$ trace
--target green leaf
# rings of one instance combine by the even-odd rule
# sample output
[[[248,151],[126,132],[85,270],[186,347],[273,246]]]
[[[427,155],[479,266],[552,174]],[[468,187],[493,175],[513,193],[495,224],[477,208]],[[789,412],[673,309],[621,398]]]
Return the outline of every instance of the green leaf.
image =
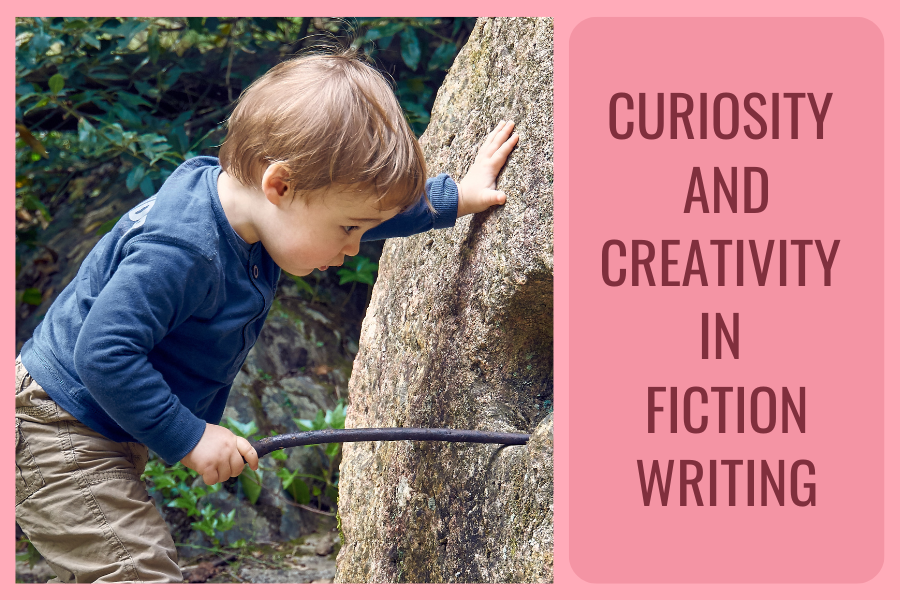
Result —
[[[122,23],[122,26],[115,32],[124,38],[118,42],[117,51],[122,51],[126,49],[135,35],[150,26],[150,21],[128,20]]]
[[[374,274],[378,268],[378,264],[370,260],[364,256],[356,256],[347,260],[345,267],[338,270],[339,279],[339,285],[343,285],[350,282],[359,282],[370,286],[374,285]]]
[[[294,501],[300,504],[308,504],[311,500],[309,488],[305,482],[298,478],[295,478],[287,489]]]
[[[230,512],[223,516],[219,516],[219,517],[215,519],[215,525],[218,530],[223,531],[228,531],[232,529],[235,523],[234,521],[236,509],[232,509]]]
[[[286,489],[290,486],[297,475],[297,471],[290,472],[287,468],[283,467],[277,471],[276,475],[278,476],[282,483],[283,488]]]
[[[140,186],[145,176],[146,169],[143,163],[138,163],[128,174],[126,178],[126,186],[129,192],[132,192]]]
[[[408,67],[413,71],[417,68],[421,55],[421,50],[419,41],[413,28],[407,27],[400,33],[401,53],[401,57]]]
[[[205,521],[191,523],[191,528],[195,530],[199,530],[211,538],[215,536],[215,530],[212,523]]]
[[[157,189],[151,177],[145,177],[139,186],[142,193],[145,197],[149,197],[156,193]]]
[[[385,39],[389,40],[397,33],[404,29],[408,25],[403,22],[394,22],[375,28],[371,28],[368,30],[363,38],[364,42],[369,42],[381,39]]]
[[[81,35],[81,39],[84,43],[93,47],[98,50],[101,48],[100,40],[95,39],[97,38],[87,32],[86,32]]]
[[[118,91],[117,96],[118,100],[123,103],[133,107],[144,106],[149,107],[153,107],[153,104],[148,101],[144,98],[138,95],[122,91]]]
[[[216,508],[209,504],[206,504],[200,512],[204,519],[204,520],[211,521],[216,514],[218,512]]]
[[[165,471],[165,466],[160,462],[156,460],[150,460],[147,464],[141,477],[142,480],[148,477],[152,478],[157,476],[161,476]]]
[[[131,127],[141,127],[143,124],[141,116],[131,110],[123,103],[119,103],[114,106],[114,112],[120,121],[121,123],[115,123],[114,126],[122,127],[121,122]],[[124,131],[120,129],[117,143],[122,144],[122,139],[124,136]]]
[[[313,296],[316,294],[312,286],[301,277],[293,275],[288,275],[295,283],[300,290],[304,291]]]
[[[323,410],[319,409],[312,423],[312,429],[317,431],[325,428],[325,415]]]
[[[340,452],[341,448],[341,443],[328,443],[325,450],[326,455],[333,458]]]
[[[174,67],[173,69],[167,70],[160,80],[161,85],[165,88],[169,88],[176,83],[178,79],[184,71],[178,67]]]
[[[256,504],[256,501],[259,500],[259,496],[262,491],[262,486],[260,485],[258,476],[252,471],[244,470],[244,472],[239,475],[237,480],[241,482],[241,487],[246,495],[251,504]]]
[[[184,509],[187,511],[188,516],[192,516],[201,514],[196,507],[196,502],[184,496],[180,496],[170,501],[166,506]]]
[[[298,428],[302,431],[309,431],[313,430],[313,425],[311,420],[305,419],[298,419],[294,418],[293,421]]]
[[[148,33],[147,40],[148,57],[154,65],[158,63],[161,51],[161,46],[158,31],[156,27],[151,27]]]
[[[341,429],[345,428],[346,411],[346,407],[341,400],[337,405],[333,412],[331,423],[331,427],[334,429]]]
[[[76,17],[64,17],[64,30],[77,30],[82,29],[88,27],[88,23],[85,19]]]
[[[96,231],[96,236],[102,236],[109,232],[114,228],[118,221],[118,219],[112,219],[103,223]]]
[[[178,483],[172,475],[165,473],[158,475],[153,477],[153,484],[155,488],[162,489],[168,489],[176,487]]]
[[[226,427],[232,431],[236,435],[246,438],[258,432],[260,430],[254,420],[247,423],[243,423],[232,418],[233,417],[228,417]]]
[[[36,288],[28,288],[24,290],[22,298],[22,302],[30,305],[37,306],[41,304],[42,300],[42,295],[40,290]]]
[[[52,40],[50,36],[43,32],[39,32],[34,34],[28,44],[35,54],[42,55],[49,49]]]
[[[430,59],[427,68],[429,70],[445,70],[449,69],[457,52],[456,44],[450,43],[444,43],[435,50]]]
[[[138,141],[141,147],[142,153],[153,162],[158,159],[160,155],[171,149],[171,147],[164,136],[154,133],[147,133],[139,136]]]
[[[81,117],[78,122],[78,133],[79,141],[83,143],[88,141],[92,139],[95,133],[95,128],[86,120],[88,119]]]
[[[28,115],[32,111],[45,106],[49,103],[50,99],[47,96],[43,97],[30,108],[23,114]]]
[[[270,453],[270,456],[275,460],[287,460],[288,457],[284,449],[278,449]]]
[[[144,66],[150,62],[150,58],[151,57],[147,56],[131,71],[131,75],[133,76],[144,67]]]
[[[188,17],[187,20],[189,29],[198,33],[202,33],[204,31],[203,26],[203,17]]]
[[[58,95],[60,91],[64,88],[65,84],[65,78],[58,73],[57,73],[49,78],[48,83],[50,91],[53,95]]]
[[[100,80],[125,80],[129,79],[129,75],[121,72],[102,69],[99,69],[90,71],[89,77]]]

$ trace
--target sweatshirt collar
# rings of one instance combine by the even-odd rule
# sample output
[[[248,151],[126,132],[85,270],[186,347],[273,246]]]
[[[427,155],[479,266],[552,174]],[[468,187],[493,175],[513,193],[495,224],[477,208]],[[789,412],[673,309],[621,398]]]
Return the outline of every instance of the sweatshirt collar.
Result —
[[[230,245],[241,258],[245,261],[249,260],[254,246],[246,242],[236,233],[225,215],[217,189],[217,181],[222,169],[219,165],[217,159],[214,159],[216,166],[208,171],[206,175],[208,178],[207,185],[210,192],[211,205],[221,232],[225,237]]]

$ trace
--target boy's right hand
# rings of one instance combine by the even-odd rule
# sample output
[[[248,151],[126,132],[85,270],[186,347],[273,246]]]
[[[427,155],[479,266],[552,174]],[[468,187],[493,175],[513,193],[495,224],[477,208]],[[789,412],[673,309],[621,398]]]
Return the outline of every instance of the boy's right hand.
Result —
[[[200,474],[207,485],[223,482],[232,477],[238,476],[244,470],[244,458],[254,471],[258,468],[258,457],[256,451],[246,438],[237,436],[229,430],[218,425],[206,424],[206,429],[198,445],[181,460],[182,464]]]
[[[493,131],[488,134],[478,152],[474,162],[458,185],[458,207],[457,218],[470,214],[479,213],[494,205],[505,204],[507,197],[505,193],[496,191],[496,180],[499,172],[518,141],[519,137],[517,133],[513,133],[514,123],[510,121],[500,121]]]

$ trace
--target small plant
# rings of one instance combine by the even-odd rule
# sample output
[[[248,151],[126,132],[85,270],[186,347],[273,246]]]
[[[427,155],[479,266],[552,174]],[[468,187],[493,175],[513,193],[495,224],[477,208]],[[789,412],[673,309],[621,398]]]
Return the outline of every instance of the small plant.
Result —
[[[237,436],[249,438],[260,431],[254,420],[248,423],[243,423],[234,419],[231,417],[227,417],[226,422],[224,426],[230,430]],[[261,370],[259,370],[260,376],[267,375]],[[270,374],[267,378],[271,379]]]
[[[147,482],[151,492],[157,491],[163,496],[166,506],[184,510],[187,516],[193,518],[190,528],[203,532],[218,547],[217,533],[233,529],[235,521],[235,509],[223,515],[209,503],[202,502],[203,498],[222,489],[222,483],[204,487],[193,485],[199,476],[196,472],[178,463],[168,468],[158,460],[150,460],[141,478]],[[324,495],[336,504],[338,499],[337,481],[341,450],[341,443],[331,443],[320,449],[325,459],[321,474],[301,473],[297,470],[291,471],[282,465],[276,472],[286,493],[298,504],[307,505],[315,498],[320,511]],[[346,406],[340,399],[334,410],[318,411],[314,419],[293,419],[300,430],[305,431],[345,428]],[[256,504],[262,492],[262,478],[247,466],[238,478],[241,490],[251,504]],[[236,435],[247,438],[260,438],[258,425],[253,421],[244,423],[228,416],[222,424]],[[282,448],[269,454],[276,461],[286,461],[289,457]],[[278,434],[273,430],[270,435]]]
[[[241,489],[251,504],[256,504],[261,493],[262,489],[262,482],[258,474],[250,469],[248,465],[244,469],[238,477]],[[236,435],[247,438],[253,437],[258,438],[262,436],[256,435],[259,430],[255,422],[243,423],[228,416],[224,425]],[[283,460],[287,458],[283,451],[277,451],[272,453],[273,458],[277,460]],[[263,381],[272,377],[263,371],[259,369],[258,374]],[[272,431],[272,436],[276,433]]]
[[[309,487],[300,477],[297,470],[292,472],[283,466],[277,473],[277,474],[282,483],[283,489],[287,491],[295,501],[300,504],[308,504],[311,500]],[[304,473],[303,477],[316,477]]]
[[[319,447],[324,456],[324,463],[326,467],[321,470],[321,475],[293,472],[283,467],[277,474],[282,481],[283,488],[299,503],[306,504],[314,497],[320,509],[322,508],[322,495],[329,497],[336,505],[338,498],[338,491],[337,487],[341,452],[341,443],[329,443],[323,448]],[[313,431],[344,428],[346,417],[346,406],[341,398],[334,410],[318,410],[314,419],[292,419],[301,431]]]
[[[223,516],[210,504],[206,503],[200,508],[201,499],[222,489],[222,483],[201,487],[192,486],[199,476],[196,472],[184,466],[179,462],[169,468],[157,460],[150,460],[141,477],[148,484],[150,492],[158,491],[166,501],[165,505],[172,508],[178,508],[185,511],[188,517],[195,517],[195,521],[191,522],[192,529],[199,530],[208,536],[214,545],[220,544],[215,536],[217,531],[229,531],[234,525],[234,510]]]
[[[370,286],[374,285],[374,275],[377,271],[379,264],[364,256],[358,255],[347,259],[345,266],[338,270],[338,274],[340,278],[339,284],[343,285],[350,282],[356,283],[358,282]]]
[[[367,304],[368,302],[368,297],[374,284],[374,278],[378,268],[378,263],[372,261],[364,256],[358,255],[347,259],[344,267],[336,271],[340,278],[339,285],[344,285],[347,283],[352,283],[351,289],[341,308],[345,305],[355,290],[357,283],[365,284],[368,288],[367,295]]]
[[[201,531],[211,539],[214,546],[219,546],[218,540],[215,536],[217,531],[228,531],[234,527],[235,508],[226,515],[220,515],[216,509],[207,503],[200,512],[201,520],[191,523],[192,529]]]

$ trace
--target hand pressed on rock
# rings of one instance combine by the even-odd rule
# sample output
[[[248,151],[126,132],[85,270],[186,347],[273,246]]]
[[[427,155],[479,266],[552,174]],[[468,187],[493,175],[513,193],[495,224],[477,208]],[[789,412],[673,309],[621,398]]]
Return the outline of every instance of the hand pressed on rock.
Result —
[[[491,206],[505,204],[507,194],[496,190],[496,179],[499,172],[519,138],[518,133],[513,133],[514,123],[510,121],[500,121],[493,131],[487,135],[478,153],[474,162],[458,185],[459,196],[457,217],[484,211]]]

